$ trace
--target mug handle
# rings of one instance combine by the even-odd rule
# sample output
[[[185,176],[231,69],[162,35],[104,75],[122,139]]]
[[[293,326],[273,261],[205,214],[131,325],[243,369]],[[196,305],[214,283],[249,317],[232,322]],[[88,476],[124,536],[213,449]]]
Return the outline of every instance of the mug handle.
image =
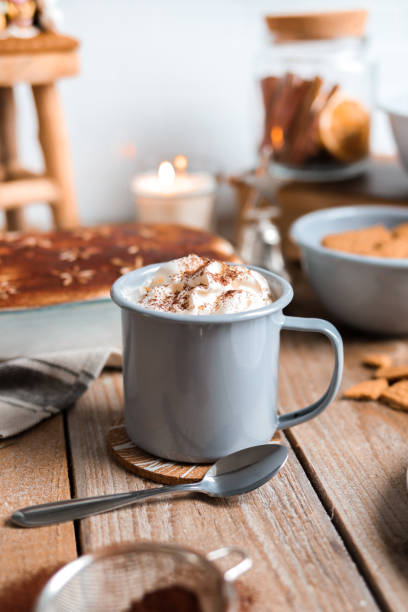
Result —
[[[336,328],[330,323],[322,319],[285,316],[282,329],[291,330],[316,332],[324,334],[330,341],[334,352],[335,361],[333,373],[328,387],[324,395],[312,404],[306,407],[287,414],[278,416],[278,429],[282,429],[294,426],[302,423],[315,417],[323,411],[331,402],[334,398],[339,387],[342,375],[343,367],[343,343],[340,335]]]

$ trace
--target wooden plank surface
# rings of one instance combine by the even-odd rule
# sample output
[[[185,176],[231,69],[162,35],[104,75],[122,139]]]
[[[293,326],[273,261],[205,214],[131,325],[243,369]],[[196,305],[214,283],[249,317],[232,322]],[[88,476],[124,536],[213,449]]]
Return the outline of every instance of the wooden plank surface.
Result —
[[[237,499],[219,500],[199,497],[153,500],[133,507],[83,520],[80,526],[80,540],[83,553],[116,542],[146,540],[169,541],[192,547],[204,553],[223,545],[234,545],[244,548],[254,561],[253,569],[240,580],[239,587],[244,609],[256,612],[292,610],[312,611],[325,610],[336,611],[377,610],[378,608],[295,456],[292,452],[287,465],[275,479],[257,491]],[[106,446],[106,434],[112,424],[117,421],[122,412],[121,375],[104,374],[93,386],[68,415],[76,495],[81,496],[117,492],[155,486],[127,472],[109,457]]]
[[[9,525],[6,520],[14,510],[27,505],[42,503],[70,497],[70,493],[62,415],[49,420],[20,436],[8,440],[0,441],[0,569],[0,610],[6,612],[28,612],[42,587],[50,576],[62,565],[76,557],[76,546],[73,524],[67,524],[28,530]]]
[[[339,530],[383,607],[398,612],[408,610],[408,498],[406,476],[408,461],[407,433],[408,429],[408,414],[398,412],[374,402],[347,401],[339,397],[325,413],[312,421],[293,428],[288,434],[307,472],[318,491]],[[318,335],[289,332],[283,338],[281,356],[280,401],[283,413],[303,406],[317,398],[327,384],[332,366],[332,359],[327,341]],[[361,354],[370,350],[390,353],[398,363],[408,363],[408,343],[404,341],[361,341],[348,337],[345,343],[345,368],[342,389],[370,377],[370,372],[360,364]]]

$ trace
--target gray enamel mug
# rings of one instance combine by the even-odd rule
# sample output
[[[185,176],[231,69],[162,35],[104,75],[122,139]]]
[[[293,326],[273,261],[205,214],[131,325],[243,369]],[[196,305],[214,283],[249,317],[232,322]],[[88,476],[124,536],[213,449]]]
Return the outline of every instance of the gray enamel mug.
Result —
[[[332,324],[320,319],[285,316],[282,311],[292,299],[293,291],[289,283],[277,275],[265,270],[248,266],[264,275],[276,300],[261,309],[226,315],[188,315],[148,310],[137,304],[134,296],[137,289],[151,278],[162,264],[154,264],[131,272],[119,278],[112,287],[111,294],[113,301],[121,308],[122,318],[125,424],[129,437],[140,448],[154,455],[173,461],[201,463],[211,462],[237,450],[269,441],[277,429],[282,429],[302,423],[320,414],[332,401],[339,387],[343,365],[343,347],[340,335]],[[334,369],[328,388],[322,397],[309,406],[281,416],[277,412],[280,329],[320,332],[329,338],[334,351]]]

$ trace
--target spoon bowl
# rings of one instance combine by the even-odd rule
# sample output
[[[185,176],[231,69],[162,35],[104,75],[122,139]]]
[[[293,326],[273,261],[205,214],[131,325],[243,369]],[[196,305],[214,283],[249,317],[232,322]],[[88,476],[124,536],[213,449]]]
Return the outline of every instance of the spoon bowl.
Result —
[[[288,455],[288,448],[282,445],[273,443],[267,443],[238,451],[220,459],[212,466],[201,481],[197,483],[202,491],[209,495],[219,497],[226,497],[243,494],[260,487],[274,476],[285,465]]]

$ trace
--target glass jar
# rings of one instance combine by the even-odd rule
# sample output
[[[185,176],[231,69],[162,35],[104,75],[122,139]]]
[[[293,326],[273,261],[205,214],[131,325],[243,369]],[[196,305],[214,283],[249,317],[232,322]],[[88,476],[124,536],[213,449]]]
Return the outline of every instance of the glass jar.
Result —
[[[364,27],[367,13],[363,11],[347,11],[339,13],[325,13],[266,17],[270,39],[257,61],[256,74],[263,109],[264,127],[259,149],[270,148],[274,173],[292,178],[316,180],[328,180],[344,178],[358,174],[365,168],[369,152],[371,114],[374,73],[373,66],[366,56],[366,40],[364,36]]]

